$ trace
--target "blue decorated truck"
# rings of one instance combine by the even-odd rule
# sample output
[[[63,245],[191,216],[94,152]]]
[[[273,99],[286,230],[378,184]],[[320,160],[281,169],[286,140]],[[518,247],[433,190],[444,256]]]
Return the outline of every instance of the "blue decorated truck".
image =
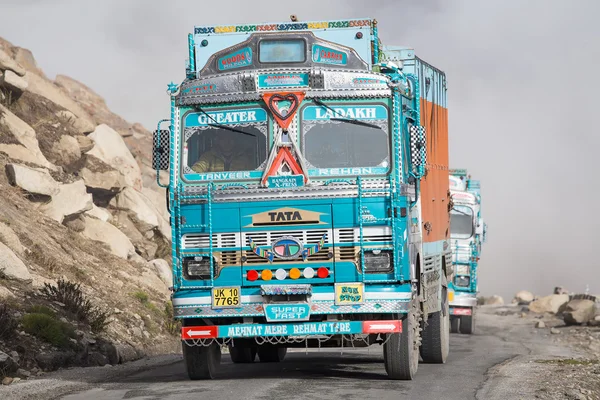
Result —
[[[461,169],[450,170],[450,188],[452,201],[450,234],[454,272],[454,279],[451,286],[450,310],[451,332],[455,333],[472,334],[475,327],[475,312],[477,304],[478,284],[478,266],[480,258],[482,244],[486,239],[487,225],[481,216],[481,206],[480,181],[472,179],[465,169]]]
[[[173,304],[175,317],[182,322],[181,339],[189,379],[209,379],[216,375],[224,346],[234,363],[282,362],[288,348],[383,346],[385,370],[391,379],[413,379],[421,356],[424,362],[445,363],[449,348],[448,284],[452,279],[449,221],[448,135],[445,73],[417,57],[411,48],[382,46],[375,19],[278,23],[220,26],[197,26],[188,37],[189,51],[185,81],[169,85],[170,117],[160,121],[154,135],[153,164],[166,191],[172,231]]]

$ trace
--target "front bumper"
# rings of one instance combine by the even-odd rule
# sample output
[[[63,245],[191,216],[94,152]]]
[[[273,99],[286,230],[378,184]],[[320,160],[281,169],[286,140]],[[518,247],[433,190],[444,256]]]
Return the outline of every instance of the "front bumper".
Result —
[[[458,292],[455,292],[454,299],[448,303],[450,307],[468,307],[473,308],[477,306],[477,299],[475,294],[462,294]]]
[[[310,315],[361,314],[369,313],[386,314],[405,314],[409,312],[411,296],[411,292],[385,291],[366,286],[364,293],[364,302],[360,304],[336,304],[334,292],[312,293],[308,301],[310,308]],[[181,292],[172,298],[175,318],[212,318],[235,317],[265,317],[264,305],[267,304],[264,297],[255,289],[242,289],[241,306],[233,308],[216,308],[211,305],[210,291],[190,291],[186,293]],[[247,292],[247,290],[254,290],[254,292]]]

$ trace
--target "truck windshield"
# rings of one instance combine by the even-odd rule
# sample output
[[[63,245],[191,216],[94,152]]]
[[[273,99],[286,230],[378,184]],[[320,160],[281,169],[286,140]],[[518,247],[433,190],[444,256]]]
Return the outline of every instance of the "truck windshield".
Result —
[[[188,114],[185,118],[183,149],[183,169],[185,174],[198,174],[229,171],[251,171],[261,168],[267,157],[267,136],[266,114],[263,109],[243,109],[245,110],[204,111]]]
[[[470,238],[473,234],[474,227],[473,220],[473,209],[467,206],[455,205],[451,212],[450,211],[451,220],[450,224],[451,238],[460,239],[466,239]]]
[[[302,128],[302,141],[303,153],[310,168],[322,169],[327,168],[389,167],[389,147],[387,109],[382,105],[373,106],[357,105],[351,106],[326,108],[317,106],[306,107],[303,111]]]

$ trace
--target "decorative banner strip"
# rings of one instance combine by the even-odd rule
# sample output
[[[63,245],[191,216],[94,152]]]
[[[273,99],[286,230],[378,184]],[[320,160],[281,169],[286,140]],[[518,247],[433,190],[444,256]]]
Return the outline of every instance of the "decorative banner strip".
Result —
[[[380,320],[376,321],[346,321],[324,322],[314,322],[279,324],[244,324],[213,326],[195,326],[183,327],[181,331],[181,339],[187,339],[218,338],[236,338],[270,336],[301,336],[320,335],[378,333],[402,333],[402,325],[400,321],[396,320]]]
[[[238,25],[226,26],[204,27],[195,27],[195,34],[233,33],[240,32],[271,31],[283,31],[298,30],[317,29],[338,28],[371,27],[372,20],[354,20],[313,22],[269,24],[255,25]]]
[[[263,74],[258,76],[258,88],[261,89],[286,88],[292,88],[309,87],[309,75],[306,73],[278,73],[276,74]]]
[[[256,244],[252,239],[253,238],[248,237],[250,247],[253,252],[253,253],[262,258],[268,259],[271,263],[273,262],[274,258],[274,253],[269,250],[270,246],[266,246],[262,247],[257,245]]]

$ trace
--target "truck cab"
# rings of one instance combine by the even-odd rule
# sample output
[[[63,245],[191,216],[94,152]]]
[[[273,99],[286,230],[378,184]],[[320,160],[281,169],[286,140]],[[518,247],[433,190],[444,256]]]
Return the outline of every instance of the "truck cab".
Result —
[[[454,277],[452,284],[452,300],[450,301],[451,329],[453,333],[460,332],[466,334],[472,334],[475,326],[475,312],[477,304],[478,284],[478,268],[482,245],[485,241],[487,227],[481,216],[480,182],[471,178],[467,170],[450,170],[450,189],[452,202],[450,231]]]
[[[172,232],[173,304],[175,317],[182,322],[181,338],[187,373],[192,380],[214,378],[221,358],[221,347],[227,346],[233,363],[276,362],[284,359],[287,348],[383,346],[385,368],[390,379],[413,379],[421,356],[425,362],[445,363],[449,348],[448,283],[452,280],[449,229],[448,150],[445,73],[416,57],[411,48],[384,47],[379,40],[377,22],[372,19],[278,23],[196,27],[188,37],[189,55],[184,82],[170,85],[171,117],[160,121],[154,136],[154,165],[158,173],[168,171],[167,193]]]

